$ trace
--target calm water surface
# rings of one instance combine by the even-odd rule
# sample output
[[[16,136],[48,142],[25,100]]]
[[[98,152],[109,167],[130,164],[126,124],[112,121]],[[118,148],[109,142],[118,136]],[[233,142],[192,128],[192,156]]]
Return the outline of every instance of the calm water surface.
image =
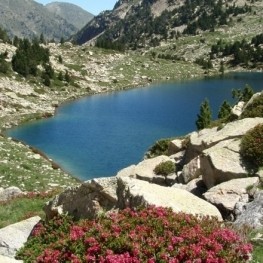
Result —
[[[71,103],[66,104],[59,108],[55,117],[21,126],[9,131],[7,134],[41,150],[58,163],[64,169],[73,175],[84,180],[96,177],[109,176],[115,175],[118,170],[140,161],[147,150],[155,141],[161,138],[183,135],[196,129],[195,125],[196,117],[199,112],[201,102],[208,97],[215,118],[224,99],[232,102],[231,93],[232,88],[243,88],[245,84],[249,84],[256,90],[263,90],[263,73],[236,73],[228,75],[223,78],[216,78],[200,80],[158,84],[143,88],[139,88],[126,91],[90,96]]]

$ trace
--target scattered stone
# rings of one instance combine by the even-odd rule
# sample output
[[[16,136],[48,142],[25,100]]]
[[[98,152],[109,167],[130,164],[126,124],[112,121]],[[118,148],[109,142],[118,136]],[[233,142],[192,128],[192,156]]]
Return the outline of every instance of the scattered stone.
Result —
[[[22,194],[23,192],[17,187],[10,187],[5,189],[1,188],[0,189],[0,202],[5,201],[7,201],[17,196]]]

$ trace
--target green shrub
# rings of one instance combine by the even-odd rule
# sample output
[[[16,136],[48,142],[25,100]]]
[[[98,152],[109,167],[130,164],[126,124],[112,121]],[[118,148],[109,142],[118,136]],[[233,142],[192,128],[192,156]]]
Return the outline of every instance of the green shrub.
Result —
[[[247,118],[252,117],[250,118],[259,117],[263,117],[263,93],[257,97],[248,105],[247,106],[243,112],[241,116],[241,118]]]
[[[160,139],[152,146],[151,147],[146,154],[147,159],[148,158],[151,158],[162,155],[168,155],[168,146],[170,142],[173,139]]]
[[[247,164],[252,165],[252,168],[256,168],[257,169],[262,166],[263,166],[263,124],[260,124],[255,127],[247,132],[243,137],[241,141],[240,152],[241,155],[243,159]]]
[[[212,115],[209,102],[208,99],[204,99],[206,100],[201,104],[200,109],[200,114],[197,115],[196,126],[198,130],[200,130],[209,127],[209,126],[211,123],[212,119]]]
[[[166,176],[170,174],[175,172],[175,164],[171,161],[167,161],[163,162],[157,165],[154,170],[154,173],[158,175],[162,175]]]

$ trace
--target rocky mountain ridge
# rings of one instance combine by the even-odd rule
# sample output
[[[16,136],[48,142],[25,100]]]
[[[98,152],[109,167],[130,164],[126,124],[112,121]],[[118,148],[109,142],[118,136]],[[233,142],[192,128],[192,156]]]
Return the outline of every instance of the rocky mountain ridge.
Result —
[[[249,16],[260,17],[262,13],[262,1],[235,0],[227,1],[209,1],[197,0],[193,1],[175,0],[157,0],[149,1],[143,0],[139,1],[137,0],[127,1],[119,0],[112,11],[106,11],[95,17],[79,32],[73,38],[77,43],[81,44],[85,43],[106,42],[118,43],[125,48],[147,48],[156,46],[170,39],[176,39],[182,35],[197,35],[207,31],[213,32],[219,28],[231,27],[234,21],[243,19],[239,17]],[[251,31],[258,27],[256,24],[250,26]]]
[[[30,38],[39,37],[42,33],[46,39],[58,41],[62,38],[67,39],[81,29],[83,24],[88,22],[91,17],[89,13],[76,7],[73,4],[70,8],[75,7],[71,12],[71,18],[68,14],[68,6],[62,5],[60,3],[60,13],[56,13],[52,5],[46,8],[46,7],[32,0],[0,0],[0,26],[5,29],[10,37],[12,38],[16,36],[20,38]],[[75,20],[76,16],[73,12],[82,13],[79,17],[81,25],[78,25]],[[53,13],[49,10],[54,10]]]

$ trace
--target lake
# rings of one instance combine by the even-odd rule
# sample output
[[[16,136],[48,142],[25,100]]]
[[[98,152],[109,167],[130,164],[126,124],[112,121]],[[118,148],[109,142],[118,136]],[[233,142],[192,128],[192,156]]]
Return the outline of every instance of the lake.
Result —
[[[227,100],[232,103],[231,92],[232,88],[242,88],[247,84],[251,85],[255,91],[263,90],[263,73],[231,73],[222,78],[218,77],[199,80],[171,82],[155,84],[147,87],[90,96],[81,99],[61,106],[54,117],[38,121],[17,127],[8,131],[8,136],[15,138],[39,149],[61,166],[66,171],[82,180],[86,180],[96,177],[114,176],[120,169],[139,162],[149,147],[158,139],[183,135],[196,129],[195,122],[202,102],[208,98],[215,119],[222,101]]]

